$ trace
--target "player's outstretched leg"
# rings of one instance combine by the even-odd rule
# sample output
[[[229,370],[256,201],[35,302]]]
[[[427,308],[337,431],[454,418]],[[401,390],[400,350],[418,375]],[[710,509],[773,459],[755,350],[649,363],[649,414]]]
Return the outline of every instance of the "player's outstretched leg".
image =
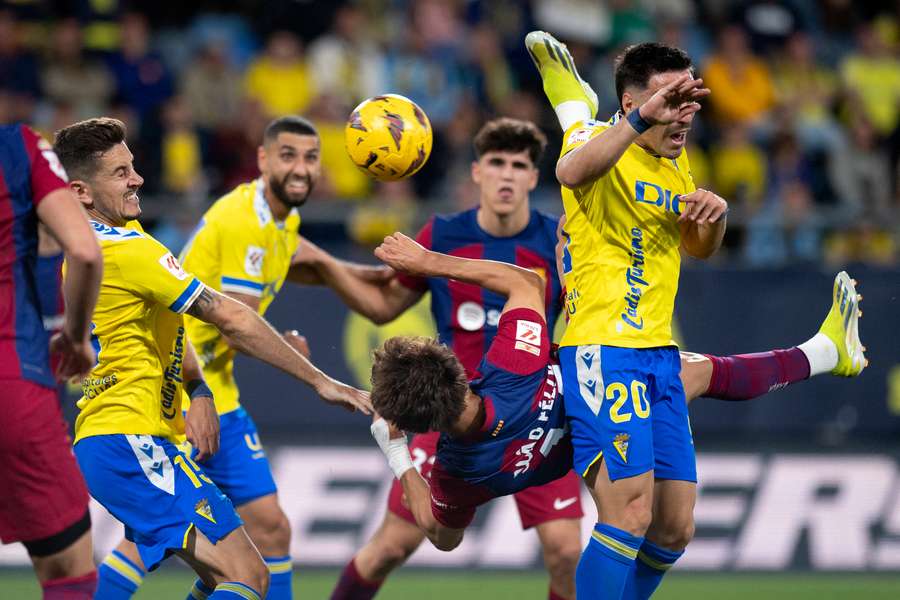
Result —
[[[526,47],[542,77],[544,91],[556,113],[563,131],[578,121],[595,118],[598,108],[598,97],[589,84],[580,77],[573,59],[566,46],[558,41],[551,34],[541,31],[531,31],[525,38]]]
[[[818,333],[809,340],[793,348],[757,353],[722,357],[705,355],[711,364],[703,365],[703,357],[682,352],[682,377],[689,400],[700,395],[725,400],[748,400],[816,375],[827,373],[839,376],[851,377],[859,375],[868,364],[864,354],[865,348],[859,340],[858,323],[860,317],[859,302],[863,297],[856,292],[855,283],[844,271],[836,276],[833,287],[832,306]]]

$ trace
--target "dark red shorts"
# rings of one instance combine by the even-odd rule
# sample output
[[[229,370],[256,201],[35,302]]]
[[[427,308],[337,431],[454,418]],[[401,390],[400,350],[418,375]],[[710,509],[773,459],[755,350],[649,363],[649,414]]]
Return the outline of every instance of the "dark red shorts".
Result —
[[[513,496],[517,506],[523,529],[527,529],[543,523],[562,518],[582,518],[583,514],[581,502],[581,490],[579,478],[574,471],[570,471],[567,475],[542,486],[525,489]],[[425,479],[429,481],[440,433],[416,434],[408,445],[413,463]],[[391,488],[388,501],[388,510],[398,516],[415,525],[414,516],[404,504],[402,485],[395,479]]]
[[[4,543],[39,540],[58,534],[82,519],[87,511],[89,499],[87,488],[76,463],[67,426],[62,416],[56,390],[21,380],[0,380],[0,423],[0,481],[4,490],[0,495],[0,539]]]

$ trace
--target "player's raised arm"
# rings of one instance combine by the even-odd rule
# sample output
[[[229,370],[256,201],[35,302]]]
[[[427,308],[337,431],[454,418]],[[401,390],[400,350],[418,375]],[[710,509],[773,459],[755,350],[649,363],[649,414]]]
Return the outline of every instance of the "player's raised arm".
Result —
[[[557,178],[562,185],[571,189],[584,185],[606,174],[618,161],[630,145],[638,140],[643,133],[655,126],[667,126],[673,123],[686,120],[700,109],[697,100],[709,94],[709,90],[702,87],[703,80],[694,78],[686,73],[659,89],[643,104],[625,106],[632,98],[628,91],[623,96],[623,107],[625,117],[584,144],[561,157],[557,164],[556,171]]]
[[[398,271],[421,277],[444,277],[477,285],[508,298],[503,312],[517,308],[530,308],[543,316],[545,312],[545,284],[542,278],[533,272],[514,265],[495,261],[460,258],[428,250],[407,236],[399,232],[385,238],[384,242],[375,250],[375,255],[381,260]]]
[[[378,325],[392,321],[420,299],[425,292],[406,287],[397,280],[394,271],[388,267],[354,264],[337,258],[306,239],[301,239],[300,245],[293,259],[287,278],[296,283],[326,285],[336,292],[350,309],[361,314]]]
[[[261,317],[248,306],[206,286],[186,312],[205,322],[215,325],[239,351],[259,359],[286,372],[309,385],[326,401],[342,405],[349,409],[363,411],[366,415],[371,413],[371,403],[366,393],[337,381],[322,372],[290,345]]]

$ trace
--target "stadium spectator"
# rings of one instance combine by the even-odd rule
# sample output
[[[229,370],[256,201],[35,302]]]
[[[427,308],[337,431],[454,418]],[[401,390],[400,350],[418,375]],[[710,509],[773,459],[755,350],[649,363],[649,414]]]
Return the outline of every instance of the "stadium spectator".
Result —
[[[195,128],[192,111],[184,96],[174,96],[164,106],[162,112],[161,160],[163,184],[168,191],[184,195],[192,192],[196,194],[206,192],[201,161],[201,145],[200,138]]]
[[[730,198],[734,198],[734,206],[752,214],[758,208],[764,194],[766,185],[767,167],[764,153],[750,141],[746,126],[736,124],[723,129],[721,141],[713,146],[710,153],[711,170],[714,187]]]
[[[768,68],[762,60],[753,55],[749,48],[746,34],[739,26],[730,25],[721,30],[718,36],[718,47],[706,64],[701,73],[706,85],[715,92],[709,99],[715,117],[721,124],[742,124],[754,127],[763,126],[763,122],[769,110],[773,107],[775,99],[773,82]]]
[[[12,98],[12,110],[11,121],[30,121],[34,103],[41,95],[39,64],[34,55],[21,46],[20,39],[20,29],[12,11],[8,10],[0,10],[0,85],[7,89]]]
[[[851,115],[845,143],[836,146],[830,154],[828,162],[828,173],[830,181],[836,192],[842,210],[841,215],[845,220],[863,217],[875,218],[883,221],[891,218],[891,166],[887,155],[878,144],[877,134],[872,125],[860,111]]]
[[[331,28],[311,43],[308,51],[309,63],[319,90],[349,107],[356,106],[362,99],[385,92],[384,52],[374,39],[373,32],[362,8],[351,3],[339,8],[335,14]]]
[[[850,106],[852,110],[861,110],[870,121],[879,136],[889,136],[897,126],[900,113],[900,61],[873,22],[862,24],[856,31],[857,50],[846,56],[840,67],[842,81],[851,99]]]
[[[259,102],[269,116],[303,113],[308,107],[315,95],[317,85],[310,70],[305,63],[301,41],[292,33],[285,31],[278,31],[269,36],[264,53],[251,63],[245,75],[244,86],[246,94]]]
[[[110,57],[109,65],[116,82],[118,94],[133,108],[141,119],[156,118],[155,112],[173,93],[172,75],[160,56],[150,49],[150,35],[149,26],[145,17],[137,13],[128,13],[120,20],[121,49]],[[145,135],[151,132],[145,130]]]
[[[371,188],[372,180],[352,163],[349,158],[345,146],[345,122],[351,108],[347,108],[335,97],[323,93],[314,100],[307,114],[316,124],[321,142],[321,154],[322,174],[316,190],[316,197],[351,199],[359,200],[367,197]]]
[[[242,93],[241,82],[241,74],[230,64],[225,44],[216,40],[211,40],[201,46],[194,59],[181,73],[180,88],[198,127],[207,137],[216,130],[239,119]]]
[[[45,67],[41,72],[41,78],[47,98],[52,101],[71,104],[74,111],[75,120],[85,119],[101,113],[105,110],[114,91],[115,83],[109,71],[104,64],[89,59],[84,52],[81,28],[76,19],[66,19],[57,24],[53,33],[52,48]]]

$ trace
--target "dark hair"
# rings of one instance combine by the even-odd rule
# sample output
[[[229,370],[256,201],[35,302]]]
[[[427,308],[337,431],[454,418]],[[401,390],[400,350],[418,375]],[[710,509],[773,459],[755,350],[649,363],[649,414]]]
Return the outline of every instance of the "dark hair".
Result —
[[[676,71],[682,71],[692,67],[692,62],[690,58],[683,50],[654,42],[647,42],[627,47],[615,60],[615,84],[617,96],[621,107],[622,96],[627,87],[646,88],[651,77],[655,74]]]
[[[448,347],[431,338],[408,336],[390,338],[379,348],[373,352],[372,383],[371,400],[376,411],[401,429],[417,433],[449,430],[462,413],[468,385],[463,365]]]
[[[101,117],[78,122],[57,131],[55,135],[54,150],[71,180],[89,180],[96,172],[99,158],[116,145],[125,141],[127,133],[125,124],[116,118]]]
[[[474,146],[477,158],[481,158],[485,154],[492,151],[517,153],[527,151],[533,164],[537,165],[541,158],[547,143],[547,138],[533,122],[503,117],[489,121],[479,130],[474,139]]]
[[[302,116],[292,115],[280,117],[270,122],[265,129],[263,138],[265,143],[275,140],[279,134],[285,132],[300,135],[309,135],[318,137],[318,133],[312,122]]]

